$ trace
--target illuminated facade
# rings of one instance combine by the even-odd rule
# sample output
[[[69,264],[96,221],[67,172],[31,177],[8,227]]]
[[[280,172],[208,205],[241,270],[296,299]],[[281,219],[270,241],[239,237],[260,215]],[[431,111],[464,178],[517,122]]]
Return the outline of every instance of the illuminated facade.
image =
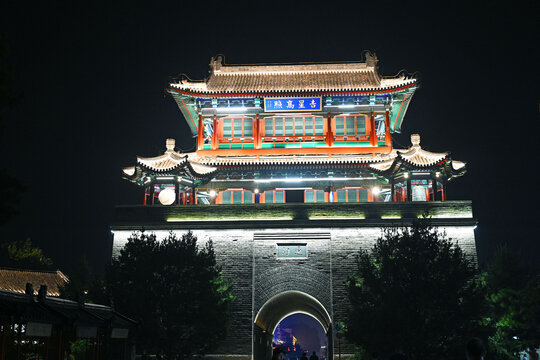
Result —
[[[434,153],[421,148],[419,134],[411,135],[411,145],[404,149],[393,148],[392,135],[400,132],[408,106],[418,86],[416,78],[403,74],[393,77],[383,77],[378,73],[376,57],[368,52],[363,62],[323,64],[269,65],[224,65],[220,56],[211,59],[209,77],[202,82],[183,78],[172,82],[166,90],[176,102],[196,141],[197,150],[188,154],[175,151],[175,140],[167,139],[165,153],[155,157],[138,157],[135,165],[123,169],[123,178],[141,187],[140,206],[117,206],[113,230],[113,256],[117,255],[133,231],[142,229],[153,231],[160,239],[172,231],[179,235],[191,229],[201,242],[212,240],[224,276],[232,280],[236,299],[231,310],[232,332],[216,354],[247,360],[271,359],[272,333],[284,317],[299,312],[313,316],[327,333],[327,358],[338,357],[333,324],[345,320],[348,306],[346,280],[355,267],[355,256],[359,249],[371,249],[383,226],[407,226],[419,216],[430,214],[434,226],[441,228],[472,257],[476,257],[472,206],[470,201],[447,201],[447,184],[466,172],[466,163],[453,160],[448,152]],[[353,353],[355,348],[341,339],[341,354]]]
[[[421,149],[419,135],[412,135],[412,146],[407,149],[395,149],[392,145],[392,135],[400,131],[408,105],[417,87],[416,79],[402,75],[390,78],[381,77],[377,71],[377,58],[368,53],[365,62],[328,64],[229,66],[223,65],[221,57],[212,58],[210,76],[206,81],[196,82],[185,78],[170,84],[168,91],[176,101],[197,142],[197,151],[183,155],[174,151],[174,139],[167,140],[167,150],[163,155],[151,158],[138,157],[136,166],[123,169],[124,178],[144,188],[143,204],[152,205],[291,203],[446,201],[446,184],[465,172],[465,163],[453,160],[448,153],[434,153]]]

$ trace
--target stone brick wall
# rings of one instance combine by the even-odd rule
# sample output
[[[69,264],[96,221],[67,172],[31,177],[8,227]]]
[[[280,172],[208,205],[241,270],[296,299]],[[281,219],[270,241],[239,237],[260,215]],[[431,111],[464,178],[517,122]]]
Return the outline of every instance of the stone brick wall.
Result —
[[[334,323],[341,321],[345,322],[347,317],[347,313],[349,306],[347,287],[347,282],[348,276],[356,269],[356,256],[361,249],[370,250],[381,233],[380,228],[362,228],[360,229],[333,229],[332,234],[332,277],[333,299],[333,319]],[[354,346],[347,343],[345,339],[341,339],[341,350],[342,354],[350,354],[354,352]]]
[[[201,244],[211,239],[214,244],[218,263],[222,266],[223,276],[233,282],[233,292],[236,298],[231,310],[231,332],[216,352],[218,357],[226,355],[244,359],[251,355],[254,338],[254,320],[258,312],[265,303],[274,296],[288,290],[296,290],[309,294],[320,302],[328,312],[334,324],[338,321],[345,321],[349,304],[346,284],[348,276],[354,271],[356,265],[355,258],[360,249],[369,250],[381,234],[380,227],[332,227],[301,229],[297,228],[285,228],[281,229],[269,228],[243,228],[235,229],[202,229],[193,231]],[[476,261],[476,251],[474,235],[474,225],[442,227],[450,238],[462,247],[466,254]],[[277,245],[281,242],[294,242],[307,244],[307,259],[277,259]],[[131,230],[114,230],[113,256],[117,256],[120,249],[125,245]],[[341,349],[342,355],[354,352],[354,347],[342,340]],[[162,230],[155,230],[158,240],[168,235],[167,224],[163,224]],[[268,239],[257,235],[283,233],[283,238]],[[330,234],[327,238],[321,237],[315,238],[309,234]],[[180,235],[186,230],[173,230]],[[337,354],[336,347],[334,340],[334,354]]]

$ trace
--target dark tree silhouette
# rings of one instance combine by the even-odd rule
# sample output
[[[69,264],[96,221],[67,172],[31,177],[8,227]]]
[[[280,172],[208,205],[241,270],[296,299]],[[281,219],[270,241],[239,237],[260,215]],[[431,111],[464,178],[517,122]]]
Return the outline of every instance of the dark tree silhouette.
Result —
[[[233,299],[230,286],[222,277],[216,261],[212,243],[208,242],[204,247],[199,247],[195,236],[190,232],[178,238],[172,233],[161,242],[157,240],[155,234],[133,233],[123,250],[107,272],[107,287],[113,297],[115,306],[118,311],[132,317],[141,323],[137,338],[137,344],[141,349],[156,353],[163,351],[169,359],[183,359],[193,354],[204,354],[214,349],[226,333],[228,326],[227,316],[229,305]]]
[[[468,337],[477,335],[484,313],[484,294],[478,280],[475,264],[465,256],[462,250],[443,234],[431,226],[428,219],[417,220],[410,228],[386,228],[370,252],[361,251],[357,259],[357,269],[348,281],[351,310],[347,325],[346,338],[371,353],[376,352],[387,357],[394,353],[403,353],[410,359],[442,358],[463,355],[463,347]]]
[[[67,272],[69,280],[65,285],[60,288],[60,297],[66,299],[77,301],[83,296],[85,302],[107,305],[111,301],[106,293],[105,283],[104,278],[93,273],[86,258],[82,257],[79,262],[77,267],[74,270]]]

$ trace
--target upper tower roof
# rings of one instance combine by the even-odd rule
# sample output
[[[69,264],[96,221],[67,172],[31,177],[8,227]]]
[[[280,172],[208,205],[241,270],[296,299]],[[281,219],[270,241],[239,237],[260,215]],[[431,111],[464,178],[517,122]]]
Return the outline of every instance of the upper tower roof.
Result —
[[[302,64],[274,64],[252,65],[224,65],[223,56],[219,55],[210,60],[210,77],[203,81],[193,81],[186,78],[170,84],[171,89],[190,95],[211,96],[216,96],[228,94],[249,95],[260,95],[280,93],[316,93],[320,94],[331,93],[387,93],[401,90],[416,85],[417,79],[402,74],[392,77],[381,77],[377,71],[377,56],[367,51],[365,62],[322,63]]]

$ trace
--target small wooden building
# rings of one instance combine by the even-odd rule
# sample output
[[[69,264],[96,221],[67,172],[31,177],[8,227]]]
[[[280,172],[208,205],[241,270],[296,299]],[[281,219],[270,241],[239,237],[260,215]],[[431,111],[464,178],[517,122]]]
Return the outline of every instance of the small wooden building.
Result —
[[[111,307],[86,303],[82,301],[78,302],[47,296],[47,286],[41,286],[36,296],[34,293],[32,285],[28,283],[25,294],[0,289],[0,360],[40,359],[47,360],[64,360],[75,347],[87,360],[112,359],[129,359],[129,338],[132,331],[136,327],[136,322],[114,311]]]

